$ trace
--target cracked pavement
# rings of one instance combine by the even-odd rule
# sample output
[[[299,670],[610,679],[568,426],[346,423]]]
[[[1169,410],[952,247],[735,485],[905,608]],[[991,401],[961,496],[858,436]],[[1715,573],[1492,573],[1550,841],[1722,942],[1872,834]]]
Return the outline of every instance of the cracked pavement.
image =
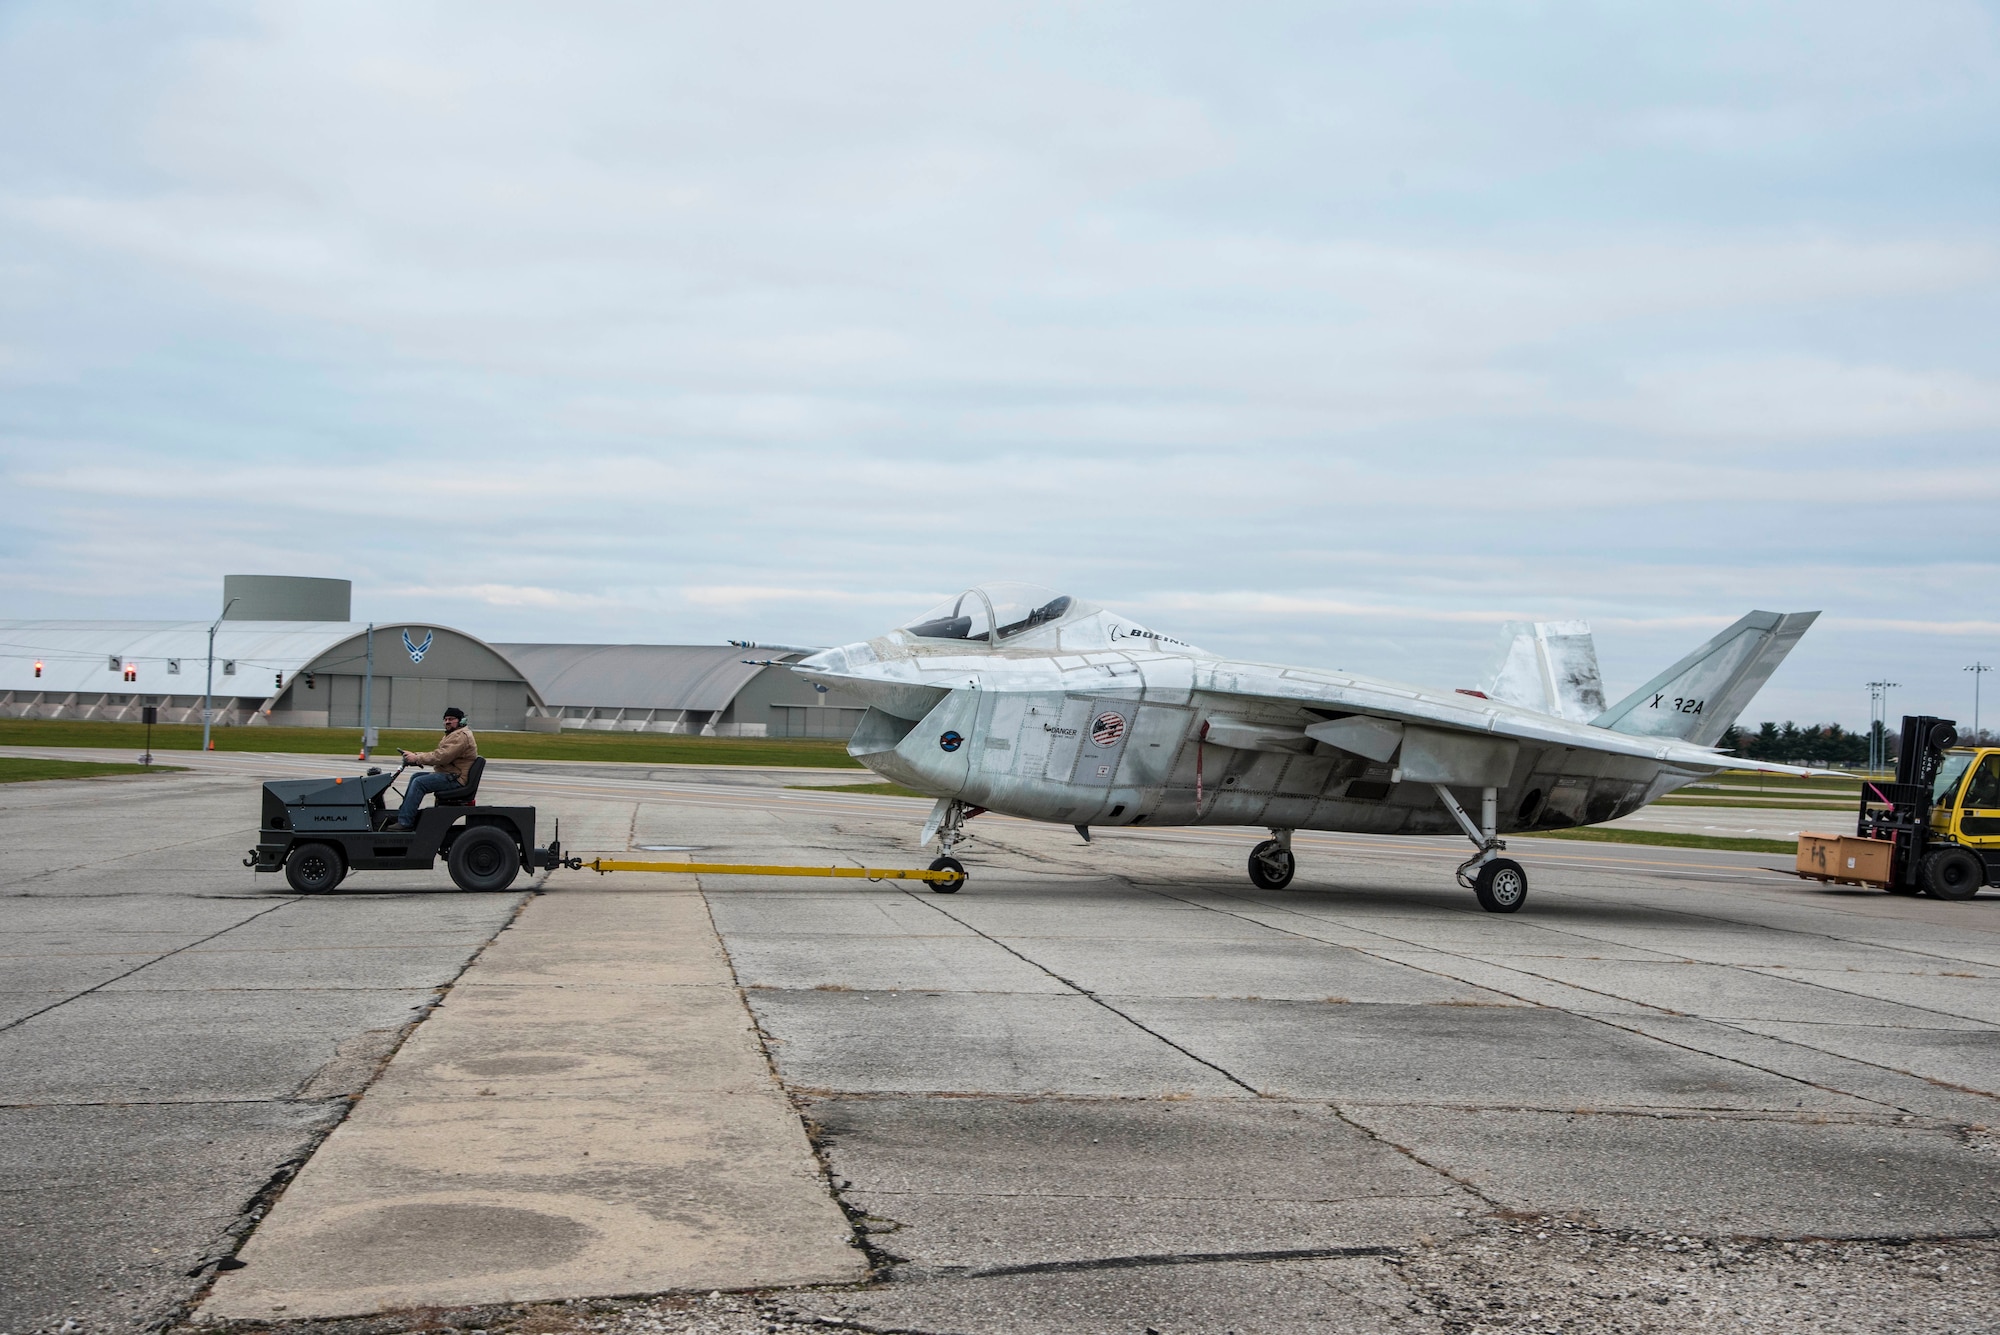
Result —
[[[284,1329],[968,1331],[2000,1329],[2000,898],[1952,905],[1797,882],[1754,855],[1513,840],[1534,887],[1511,917],[1481,914],[1449,872],[1460,854],[1447,842],[1298,835],[1299,879],[1281,893],[1250,888],[1241,866],[1254,834],[1234,831],[1102,831],[1088,848],[1067,831],[984,817],[973,824],[972,882],[955,897],[895,885],[703,877],[701,887],[751,1012],[850,1217],[866,1239],[877,1277],[863,1286],[435,1311]],[[298,905],[233,867],[252,808],[245,778],[230,805],[214,795],[259,758],[121,787],[66,826],[60,801],[6,794],[10,848],[49,836],[41,871],[11,867],[0,883],[11,941],[18,924],[93,945],[93,966],[51,965],[55,942],[9,953],[5,1000],[25,1014],[69,997],[0,1035],[10,1201],[33,1202],[49,1251],[9,1252],[50,1275],[49,1296],[98,1303],[92,1254],[164,1249],[183,1271],[223,1244],[272,1174],[323,1133],[343,1097],[312,1098],[314,1074],[371,1033],[397,1033],[507,918],[518,897],[359,893]],[[901,799],[700,782],[683,771],[566,773],[560,766],[488,775],[514,796],[562,813],[566,843],[590,855],[650,844],[696,845],[718,860],[917,865],[911,844],[924,807]],[[142,1120],[170,1106],[183,1139],[208,1136],[243,1167],[221,1186],[174,1160],[164,1130],[128,1182],[106,1173],[106,1106]],[[298,976],[257,934],[349,952]],[[136,1329],[142,1312],[99,1302],[106,1329]],[[54,1329],[37,1313],[0,1315],[0,1330]],[[254,948],[226,962],[205,958],[237,932]],[[116,849],[102,817],[130,805]],[[225,1120],[190,1132],[184,1105]],[[74,914],[43,927],[17,915]]]

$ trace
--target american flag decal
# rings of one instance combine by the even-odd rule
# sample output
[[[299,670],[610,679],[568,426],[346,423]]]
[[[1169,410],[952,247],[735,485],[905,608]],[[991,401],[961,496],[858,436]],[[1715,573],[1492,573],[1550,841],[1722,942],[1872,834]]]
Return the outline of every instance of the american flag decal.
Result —
[[[1109,747],[1120,741],[1125,731],[1125,721],[1121,714],[1108,712],[1098,716],[1093,722],[1091,728],[1091,741],[1099,747]]]

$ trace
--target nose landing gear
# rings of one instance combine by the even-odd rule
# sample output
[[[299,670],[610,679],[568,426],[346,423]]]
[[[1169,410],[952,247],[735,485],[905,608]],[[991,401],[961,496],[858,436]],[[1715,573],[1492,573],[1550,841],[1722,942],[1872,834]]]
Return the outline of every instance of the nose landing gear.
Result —
[[[941,855],[930,866],[930,871],[949,871],[957,873],[957,880],[929,882],[932,892],[944,894],[956,893],[965,884],[966,874],[963,864],[953,856],[957,844],[966,837],[964,823],[982,812],[985,808],[974,807],[955,799],[940,799],[924,829],[919,845],[928,844],[933,837],[937,838]]]

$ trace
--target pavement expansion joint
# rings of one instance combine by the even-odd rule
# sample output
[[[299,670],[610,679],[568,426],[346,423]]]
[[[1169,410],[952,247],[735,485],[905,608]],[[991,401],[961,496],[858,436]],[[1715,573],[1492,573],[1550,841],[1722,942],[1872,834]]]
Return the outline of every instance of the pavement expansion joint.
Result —
[[[1269,1097],[1264,1092],[1225,1068],[1167,1037],[1106,1000],[1096,992],[1086,988],[947,910],[944,906],[906,890],[905,895],[946,917],[1097,1005],[1161,1043],[1202,1066],[1214,1071],[1233,1084],[1258,1097]]]
[[[1406,1249],[1380,1245],[1361,1245],[1305,1248],[1142,1254],[977,1267],[939,1266],[924,1267],[898,1266],[897,1282],[966,1278],[979,1279],[1011,1276],[1046,1275],[1191,1265],[1289,1262],[1315,1260],[1402,1256]]]
[[[81,998],[99,992],[122,979],[128,978],[162,961],[192,950],[294,902],[293,898],[285,898],[264,909],[197,940],[161,953],[112,977],[101,980],[92,986],[63,996],[61,1000],[0,1024],[0,1034],[8,1031]]]

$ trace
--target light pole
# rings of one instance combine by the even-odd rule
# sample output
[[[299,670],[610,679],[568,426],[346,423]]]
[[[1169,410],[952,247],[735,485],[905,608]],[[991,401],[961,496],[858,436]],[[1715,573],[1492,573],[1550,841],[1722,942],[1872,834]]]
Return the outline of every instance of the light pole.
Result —
[[[373,642],[373,623],[369,623],[366,634],[366,666],[362,702],[362,720],[363,734],[359,757],[363,761],[367,761],[377,738],[372,718]]]
[[[1964,670],[1973,673],[1975,678],[1975,703],[1973,727],[1974,745],[1979,744],[1980,732],[1980,685],[1982,676],[1993,670],[1992,666],[1976,661],[1973,665],[1969,665]]]
[[[1890,689],[1898,688],[1901,684],[1888,681],[1872,681],[1867,684],[1871,698],[1870,751],[1869,768],[1872,773],[1884,768],[1886,761],[1886,723],[1888,715],[1887,694]]]
[[[212,718],[211,696],[214,665],[214,640],[221,620],[226,618],[229,608],[241,598],[231,598],[226,603],[222,612],[211,625],[208,631],[208,657],[204,691],[203,720],[204,729],[202,749],[205,753],[210,747],[210,738]]]

